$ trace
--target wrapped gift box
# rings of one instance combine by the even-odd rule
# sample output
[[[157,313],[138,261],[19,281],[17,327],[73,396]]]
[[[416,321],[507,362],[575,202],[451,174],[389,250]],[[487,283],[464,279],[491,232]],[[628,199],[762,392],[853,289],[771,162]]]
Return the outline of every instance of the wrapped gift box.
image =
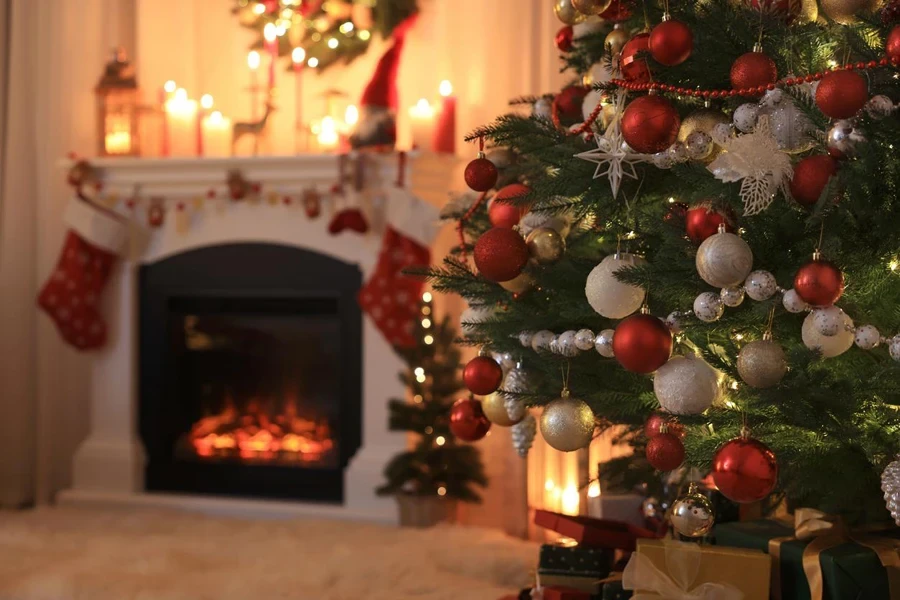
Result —
[[[636,546],[636,540],[643,538],[651,539],[657,537],[654,533],[646,529],[625,523],[582,516],[570,516],[543,510],[536,510],[534,520],[535,524],[575,540],[580,545],[592,547],[633,551]]]
[[[599,593],[600,589],[599,581],[609,575],[614,557],[614,551],[608,549],[577,546],[564,546],[548,544],[543,544],[540,549],[538,571],[542,584],[564,587],[590,593]]]
[[[617,494],[604,493],[588,498],[588,515],[593,518],[617,521],[644,528],[645,519],[641,509],[644,497],[637,494]]]
[[[543,596],[543,600],[591,600],[591,594],[580,590],[562,586],[548,586],[542,588]]]

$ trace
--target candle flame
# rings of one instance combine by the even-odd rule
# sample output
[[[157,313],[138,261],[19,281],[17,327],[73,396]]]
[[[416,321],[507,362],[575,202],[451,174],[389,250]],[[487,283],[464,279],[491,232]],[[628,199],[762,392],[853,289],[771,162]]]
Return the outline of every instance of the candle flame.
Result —
[[[277,32],[276,26],[272,23],[267,23],[264,27],[263,34],[266,41],[271,43],[275,41],[277,35],[276,30]]]
[[[185,88],[178,88],[175,92],[174,97],[177,101],[182,102],[188,100],[188,95]]]
[[[439,86],[439,92],[442,97],[447,97],[451,95],[453,90],[452,85],[449,80],[443,80]]]
[[[224,119],[223,114],[219,111],[214,111],[210,113],[207,119],[210,125],[220,125],[224,123]]]
[[[291,56],[294,63],[298,64],[304,62],[306,56],[306,52],[304,48],[300,47],[297,47],[293,49]]]
[[[166,81],[163,87],[164,87],[164,91],[168,93],[172,93],[176,90],[177,86],[175,81],[173,80],[169,80],[167,81]]]
[[[260,65],[260,54],[255,50],[251,50],[247,56],[247,61],[248,67],[252,70],[257,70]]]
[[[209,94],[204,94],[201,96],[200,103],[201,107],[205,109],[211,109],[214,103],[213,97]]]
[[[562,495],[562,512],[568,514],[577,515],[579,511],[579,501],[580,501],[578,489],[575,485],[570,484],[564,491]]]
[[[265,13],[266,9],[265,5],[261,3],[257,3],[253,8],[253,12],[258,15]]]
[[[356,106],[351,104],[346,108],[344,122],[345,120],[346,125],[351,126],[355,125],[359,119],[359,112]]]
[[[321,122],[320,131],[318,134],[317,139],[322,146],[333,146],[337,144],[339,140],[337,129],[337,125],[333,117],[329,116],[325,116]]]
[[[587,495],[592,498],[601,496],[600,482],[597,480],[593,480],[590,484]]]

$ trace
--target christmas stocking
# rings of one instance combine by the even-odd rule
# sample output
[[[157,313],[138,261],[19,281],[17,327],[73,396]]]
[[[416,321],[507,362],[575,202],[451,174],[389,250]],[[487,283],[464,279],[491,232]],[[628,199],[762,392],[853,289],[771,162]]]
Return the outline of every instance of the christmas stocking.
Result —
[[[99,301],[114,262],[127,241],[127,224],[112,214],[94,206],[79,198],[73,198],[68,207],[64,220],[69,228],[56,268],[39,294],[38,304],[54,321],[63,338],[71,345],[80,350],[98,349],[104,346],[106,339],[106,325],[99,312]]]

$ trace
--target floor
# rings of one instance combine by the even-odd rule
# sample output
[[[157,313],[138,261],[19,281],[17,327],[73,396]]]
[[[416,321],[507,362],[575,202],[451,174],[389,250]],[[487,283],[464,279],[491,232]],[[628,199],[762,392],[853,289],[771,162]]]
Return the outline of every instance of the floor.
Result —
[[[513,539],[493,530],[447,526],[418,530],[327,520],[251,521],[151,510],[106,511],[71,508],[45,508],[32,511],[0,513],[0,600],[242,600],[273,599],[334,600],[495,600],[529,584],[529,572],[536,564],[538,552],[534,543]]]

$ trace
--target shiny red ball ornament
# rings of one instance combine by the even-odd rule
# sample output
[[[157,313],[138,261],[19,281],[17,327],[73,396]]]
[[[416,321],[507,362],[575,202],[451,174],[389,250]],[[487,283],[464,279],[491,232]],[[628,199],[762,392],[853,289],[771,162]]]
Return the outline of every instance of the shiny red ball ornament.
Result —
[[[681,440],[676,436],[671,433],[660,433],[649,440],[646,447],[646,456],[651,466],[660,471],[671,471],[677,468],[683,463],[685,456],[685,449]]]
[[[652,29],[649,39],[649,50],[653,59],[665,66],[673,66],[683,63],[691,55],[693,48],[693,35],[691,30],[685,23],[672,19],[663,21]]]
[[[869,98],[868,86],[864,77],[855,71],[841,70],[828,73],[821,79],[816,90],[815,98],[816,104],[822,113],[833,119],[848,119],[857,114],[865,105]]]
[[[790,183],[790,192],[794,199],[800,204],[806,207],[814,206],[821,196],[829,180],[837,172],[837,161],[829,155],[813,155],[803,159],[795,165],[793,176]]]
[[[624,44],[620,53],[619,63],[622,76],[628,81],[634,83],[646,83],[650,81],[650,71],[645,58],[639,58],[637,54],[649,52],[650,33],[640,33],[632,38]]]
[[[894,61],[900,60],[900,25],[896,25],[890,32],[887,37],[885,44],[885,51],[888,58]]]
[[[616,359],[627,370],[638,373],[652,373],[668,361],[672,351],[672,337],[670,331],[660,319],[648,314],[637,314],[629,317],[620,322],[616,328],[613,338],[613,351]]]
[[[449,427],[454,436],[464,441],[473,442],[483,439],[492,426],[483,411],[481,402],[473,398],[461,398],[454,403],[450,410]]]
[[[503,376],[502,368],[497,361],[490,357],[486,356],[478,356],[469,361],[463,369],[463,380],[467,389],[474,394],[479,395],[487,395],[496,391],[500,386]]]
[[[631,8],[631,0],[612,0],[611,4],[602,12],[598,15],[602,20],[612,22],[621,22],[630,18],[632,13]]]
[[[495,227],[482,234],[477,241],[474,248],[474,260],[477,268],[484,277],[495,282],[504,282],[513,279],[519,275],[529,260],[529,251],[526,243],[520,234],[512,229]]]
[[[716,210],[709,205],[701,204],[688,209],[685,218],[685,226],[687,235],[693,243],[699,245],[709,237],[717,233],[720,224],[724,224],[727,232],[733,233],[735,229],[733,218]]]
[[[678,112],[667,99],[658,95],[653,94],[637,98],[626,107],[621,122],[621,128],[624,139],[638,153],[653,154],[667,149],[676,141],[681,122]]]
[[[654,412],[646,420],[644,426],[644,433],[647,438],[652,438],[662,433],[661,428],[665,425],[668,433],[672,434],[683,440],[685,433],[684,426],[676,421],[672,416],[661,412]]]
[[[488,209],[489,220],[494,227],[500,227],[510,229],[518,225],[521,219],[529,210],[529,206],[513,203],[517,199],[527,195],[531,191],[529,187],[518,183],[514,183],[503,187],[495,195]]]
[[[473,190],[477,192],[485,192],[493,188],[497,181],[499,174],[497,169],[493,162],[481,155],[472,161],[465,167],[464,176],[467,185]]]
[[[843,274],[839,268],[831,262],[819,258],[815,258],[799,268],[794,279],[794,289],[798,296],[810,305],[816,307],[825,307],[833,305],[841,296],[844,289],[844,279]]]
[[[568,126],[583,120],[583,111],[582,107],[585,97],[589,93],[590,88],[578,85],[574,85],[564,89],[555,97],[553,102],[556,112],[562,124]]]
[[[733,89],[738,90],[750,88],[765,87],[776,82],[778,78],[777,67],[774,61],[767,55],[760,51],[752,51],[744,54],[736,59],[732,66],[730,73],[730,78]],[[762,95],[762,90],[758,93],[754,92],[747,95]]]
[[[570,25],[566,25],[559,30],[555,37],[556,48],[562,52],[568,52],[573,48],[574,36],[574,28]]]
[[[778,467],[775,455],[765,444],[749,437],[740,437],[726,443],[715,453],[711,472],[713,481],[720,492],[727,498],[738,503],[750,503],[764,499],[774,490],[778,475]]]

